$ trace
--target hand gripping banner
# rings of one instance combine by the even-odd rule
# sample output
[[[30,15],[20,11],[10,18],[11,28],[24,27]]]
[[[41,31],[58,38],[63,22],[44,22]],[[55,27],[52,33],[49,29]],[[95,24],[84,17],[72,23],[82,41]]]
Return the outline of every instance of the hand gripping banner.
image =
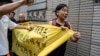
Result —
[[[49,25],[38,25],[26,23],[23,23],[23,25],[25,25],[32,26],[32,30],[31,31],[24,29],[14,29],[13,34],[13,44],[12,51],[18,55],[19,56],[46,56],[51,52],[61,45],[65,42],[69,40],[72,36],[74,33],[73,31],[69,29],[63,30],[61,30],[61,28]]]

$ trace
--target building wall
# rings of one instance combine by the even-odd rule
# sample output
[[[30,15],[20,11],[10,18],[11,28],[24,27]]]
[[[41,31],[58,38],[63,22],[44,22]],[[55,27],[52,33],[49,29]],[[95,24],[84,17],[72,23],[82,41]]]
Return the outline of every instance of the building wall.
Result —
[[[98,3],[94,3],[94,9],[93,20],[92,33],[92,37],[91,40],[92,38],[91,43],[91,51],[90,56],[100,56],[100,6],[99,2],[100,4],[100,0]]]
[[[99,45],[100,41],[100,31],[99,33],[100,25],[100,0],[70,0],[68,1],[69,5],[69,18],[68,18],[70,22],[71,22],[74,29],[75,30],[79,31],[81,34],[81,38],[77,43],[73,43],[69,41],[68,45],[67,46],[66,56],[100,56],[100,43]],[[98,3],[95,2],[99,1],[98,2]]]
[[[80,32],[81,34],[81,38],[78,42],[73,44],[72,42],[69,42],[68,47],[67,49],[69,49],[65,52],[69,52],[66,54],[69,56],[90,56],[91,44],[92,30],[93,21],[92,23],[93,19],[93,1],[91,0],[69,0],[69,18],[68,18],[72,24],[72,25],[74,29],[75,30]]]

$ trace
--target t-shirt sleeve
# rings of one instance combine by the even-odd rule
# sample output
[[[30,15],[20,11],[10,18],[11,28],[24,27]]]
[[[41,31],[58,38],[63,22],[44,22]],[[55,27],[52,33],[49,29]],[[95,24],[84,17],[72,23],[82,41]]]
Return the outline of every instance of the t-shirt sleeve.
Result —
[[[11,29],[15,28],[18,24],[17,24],[9,19],[9,26],[8,24],[9,29]]]

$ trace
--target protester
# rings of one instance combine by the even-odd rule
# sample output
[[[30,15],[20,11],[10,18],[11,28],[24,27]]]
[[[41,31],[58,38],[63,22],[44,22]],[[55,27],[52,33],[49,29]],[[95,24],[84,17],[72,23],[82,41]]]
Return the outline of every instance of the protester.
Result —
[[[62,30],[68,29],[72,29],[71,24],[67,21],[69,20],[65,21],[67,16],[68,16],[68,6],[65,4],[60,4],[56,7],[55,11],[55,15],[58,17],[53,19],[51,19],[53,20],[48,23],[51,25],[57,26],[62,28]],[[64,43],[52,52],[47,56],[64,56],[66,48],[66,43],[68,42],[66,42]],[[75,42],[79,39],[80,35],[80,33],[79,32],[75,32],[75,33],[71,39],[74,43]]]
[[[22,13],[21,12],[18,16],[19,18],[17,19],[19,19],[17,23],[20,23],[27,22],[25,19],[25,15]]]
[[[19,7],[23,5],[27,5],[32,3],[34,0],[20,0],[16,2],[10,3],[13,1],[11,0],[0,0],[0,56],[10,56],[9,53],[8,41],[7,36],[7,32],[8,28],[11,29],[18,28],[22,29],[23,28],[30,30],[32,28],[30,27],[19,25],[15,23],[10,20],[7,14],[13,11]]]
[[[12,47],[12,30],[8,29],[8,37],[9,47],[9,51],[11,51]],[[15,16],[15,12],[12,12],[8,14],[10,20],[16,23],[16,21],[14,17]]]
[[[14,17],[15,17],[15,12],[10,12],[12,13],[8,13],[10,14],[8,15],[11,21],[15,22],[16,24],[16,21]]]

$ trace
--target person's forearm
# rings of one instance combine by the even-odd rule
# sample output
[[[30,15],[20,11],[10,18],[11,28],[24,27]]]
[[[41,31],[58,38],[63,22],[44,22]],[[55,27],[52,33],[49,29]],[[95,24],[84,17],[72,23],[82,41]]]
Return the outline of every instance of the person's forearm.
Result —
[[[74,37],[72,37],[71,40],[73,42],[77,42],[78,40],[78,38]]]
[[[26,29],[26,26],[21,25],[17,25],[16,28],[21,29]]]
[[[33,27],[29,26],[18,25],[14,28],[23,29],[32,30],[32,28]]]
[[[0,6],[0,16],[1,16],[13,11],[22,5],[23,5],[23,2],[21,1],[17,1],[19,2],[15,2],[13,3],[7,4]]]

